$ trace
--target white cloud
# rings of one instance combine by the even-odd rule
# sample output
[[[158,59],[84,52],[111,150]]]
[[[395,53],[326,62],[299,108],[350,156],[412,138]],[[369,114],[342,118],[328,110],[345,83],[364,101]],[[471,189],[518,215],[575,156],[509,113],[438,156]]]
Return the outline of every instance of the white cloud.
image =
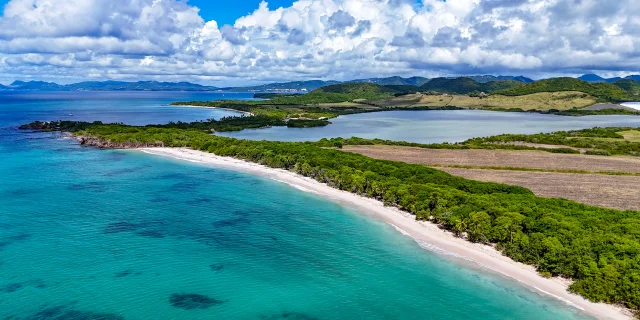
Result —
[[[371,76],[491,73],[520,74],[600,72],[609,74],[640,72],[640,22],[633,14],[640,11],[640,1],[622,0],[607,4],[596,0],[446,0],[349,0],[299,0],[289,7],[271,10],[264,1],[251,14],[237,19],[233,25],[219,26],[215,20],[206,22],[198,15],[199,9],[179,0],[10,0],[0,18],[0,68],[3,81],[26,77],[81,79],[85,77],[126,79],[155,78],[181,80],[207,80],[232,83],[314,78],[343,79]]]

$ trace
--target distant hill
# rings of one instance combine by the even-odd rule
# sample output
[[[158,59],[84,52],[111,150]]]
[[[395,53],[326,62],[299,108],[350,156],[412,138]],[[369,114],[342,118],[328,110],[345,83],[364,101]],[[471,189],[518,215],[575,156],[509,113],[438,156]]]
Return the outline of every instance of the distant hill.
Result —
[[[342,82],[336,81],[311,80],[307,81],[298,81],[277,83],[273,83],[255,86],[228,88],[222,89],[226,91],[241,92],[298,92],[306,90],[308,92],[309,92],[321,87],[340,83]]]
[[[384,87],[392,91],[396,94],[403,94],[419,92],[421,91],[420,87],[411,85],[385,85],[382,87]]]
[[[577,78],[579,79],[587,82],[596,83],[611,83],[622,80],[629,80],[640,81],[640,75],[630,75],[624,78],[618,77],[608,78],[604,78],[596,74],[586,74],[579,77]]]
[[[420,86],[429,81],[430,79],[423,77],[416,77],[404,78],[397,76],[392,76],[394,77],[378,78],[361,79],[351,80],[347,82],[353,82],[372,83],[385,86],[386,85],[394,85],[399,86],[401,85]]]
[[[500,76],[484,75],[480,75],[478,76],[469,76],[469,79],[470,78],[477,82],[482,83],[486,83],[491,81],[506,80],[510,80],[517,81],[525,83],[530,83],[535,81],[531,79],[523,76]]]
[[[496,93],[509,96],[517,96],[545,92],[577,91],[589,94],[597,98],[602,101],[624,101],[629,99],[627,92],[620,87],[613,84],[605,83],[591,83],[574,78],[564,77],[562,78],[555,78],[537,81],[532,83],[504,90]]]
[[[610,83],[621,80],[623,79],[619,77],[609,78],[604,78],[598,75],[594,74],[586,74],[578,78],[579,79],[583,81],[594,83]]]
[[[217,87],[199,85],[187,82],[168,82],[146,81],[133,82],[113,81],[103,81],[83,82],[66,85],[60,85],[52,82],[34,81],[14,81],[12,84],[5,88],[5,90],[23,90],[46,91],[210,91],[217,90]]]
[[[375,99],[389,97],[396,93],[396,91],[376,84],[355,82],[344,83],[325,86],[314,90],[306,94],[300,95],[279,95],[269,100],[269,104],[294,105],[300,105],[347,102],[359,99]]]
[[[497,91],[525,85],[521,82],[512,80],[502,80],[492,81],[484,83],[480,83],[468,77],[462,77],[453,79],[445,78],[436,78],[431,80],[420,87],[421,91],[428,91],[459,94],[468,94],[474,92],[480,92],[491,93]]]
[[[626,77],[623,79],[629,80],[640,81],[640,75],[631,75]]]
[[[317,89],[309,94],[318,93],[329,93],[346,94],[353,95],[357,96],[361,98],[368,98],[368,96],[375,96],[379,95],[392,94],[397,92],[392,89],[379,85],[370,83],[352,82],[347,82],[349,83],[336,84],[322,87]]]
[[[143,90],[156,91],[208,91],[217,90],[216,87],[202,85],[186,82],[168,82],[146,81],[133,82],[111,81],[106,81],[102,82],[83,82],[64,86],[67,88],[74,90],[110,91],[139,91]]]
[[[7,87],[11,89],[22,90],[63,90],[63,86],[52,82],[36,81],[27,81],[29,82],[21,81],[15,81]]]

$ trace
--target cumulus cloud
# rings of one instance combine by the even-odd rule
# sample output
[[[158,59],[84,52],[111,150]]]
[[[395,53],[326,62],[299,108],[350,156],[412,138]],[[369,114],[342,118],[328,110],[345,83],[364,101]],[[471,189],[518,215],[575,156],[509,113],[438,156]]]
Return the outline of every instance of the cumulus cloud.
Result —
[[[331,15],[328,20],[329,27],[335,29],[342,29],[354,25],[356,21],[355,18],[348,13],[342,10],[338,10]]]
[[[90,76],[96,78],[197,80],[226,83],[324,78],[339,79],[395,75],[423,75],[430,76],[477,73],[538,74],[596,72],[622,74],[640,71],[640,22],[633,14],[640,11],[640,0],[622,0],[606,4],[598,0],[324,0],[300,0],[285,8],[271,9],[264,0],[251,14],[237,19],[234,24],[220,27],[216,21],[204,21],[199,14],[199,9],[181,0],[10,0],[0,18],[0,80],[7,81],[17,78],[70,79],[78,80]]]

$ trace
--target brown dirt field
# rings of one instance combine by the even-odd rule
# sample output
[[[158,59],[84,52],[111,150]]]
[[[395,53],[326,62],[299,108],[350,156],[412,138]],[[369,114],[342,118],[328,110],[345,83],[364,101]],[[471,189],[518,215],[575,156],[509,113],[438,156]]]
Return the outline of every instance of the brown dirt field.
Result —
[[[569,146],[561,145],[553,145],[545,144],[531,143],[518,141],[514,141],[512,142],[497,143],[495,144],[502,145],[507,145],[524,146],[537,148],[556,149],[571,149],[579,151],[583,153],[588,150],[592,150],[592,148],[578,148]]]
[[[487,150],[461,150],[429,149],[409,147],[387,146],[344,146],[342,150],[365,155],[373,158],[436,166],[457,166],[498,167],[524,168],[550,170],[581,170],[595,172],[619,172],[640,173],[640,158],[626,157],[615,157],[593,156],[573,154],[560,154],[538,151]]]
[[[579,174],[544,172],[534,172],[499,170],[466,169],[452,168],[437,168],[453,175],[475,180],[508,184],[521,186],[529,189],[539,196],[568,199],[591,205],[622,210],[640,210],[640,176],[619,176],[595,174]]]
[[[423,95],[419,102],[413,106],[427,106],[431,107],[446,106],[455,106],[463,108],[478,108],[482,109],[501,108],[519,108],[525,110],[547,110],[551,109],[566,110],[576,107],[583,108],[595,104],[597,99],[581,92],[567,91],[569,92],[544,92],[521,96],[504,96],[496,94],[481,99],[476,97],[470,97],[467,95]]]

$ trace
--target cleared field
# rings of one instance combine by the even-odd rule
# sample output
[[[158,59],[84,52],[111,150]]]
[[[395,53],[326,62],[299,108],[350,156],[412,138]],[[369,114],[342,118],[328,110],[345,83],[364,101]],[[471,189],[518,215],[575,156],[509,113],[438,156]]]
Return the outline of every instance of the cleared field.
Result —
[[[382,107],[393,107],[397,108],[401,107],[403,108],[410,107],[414,106],[420,102],[424,95],[420,94],[408,94],[397,97],[393,97],[381,99],[371,100],[367,100],[366,103]],[[441,104],[437,107],[446,106],[445,104]]]
[[[539,196],[568,199],[591,205],[624,210],[640,210],[640,176],[618,176],[594,174],[579,174],[544,172],[532,172],[497,170],[448,168],[437,168],[454,175],[480,181],[495,182],[521,186],[529,189]]]
[[[492,95],[482,98],[463,95],[409,95],[401,97],[376,100],[372,102],[378,105],[388,107],[400,106],[427,107],[432,107],[455,106],[463,108],[501,108],[505,109],[518,108],[525,110],[547,110],[551,109],[566,110],[574,108],[582,108],[596,104],[596,98],[581,92],[546,92],[520,96],[512,96]]]
[[[609,157],[572,154],[560,154],[536,151],[486,150],[463,150],[429,149],[409,147],[387,146],[377,145],[379,146],[344,146],[342,150],[361,154],[374,158],[437,166],[460,166],[520,168],[550,170],[577,170],[595,172],[619,172],[640,173],[640,159],[629,157]]]
[[[640,173],[640,159],[628,157],[608,157],[565,154],[558,154],[536,151],[484,150],[447,150],[389,146],[344,146],[342,150],[362,154],[373,158],[428,165],[451,174],[475,180],[502,183],[526,187],[539,196],[564,198],[592,205],[617,209],[640,210],[640,176],[553,172],[524,171],[528,170],[576,170],[592,172],[615,172]],[[468,166],[477,168],[458,168],[445,166]],[[510,170],[493,170],[494,166]]]

